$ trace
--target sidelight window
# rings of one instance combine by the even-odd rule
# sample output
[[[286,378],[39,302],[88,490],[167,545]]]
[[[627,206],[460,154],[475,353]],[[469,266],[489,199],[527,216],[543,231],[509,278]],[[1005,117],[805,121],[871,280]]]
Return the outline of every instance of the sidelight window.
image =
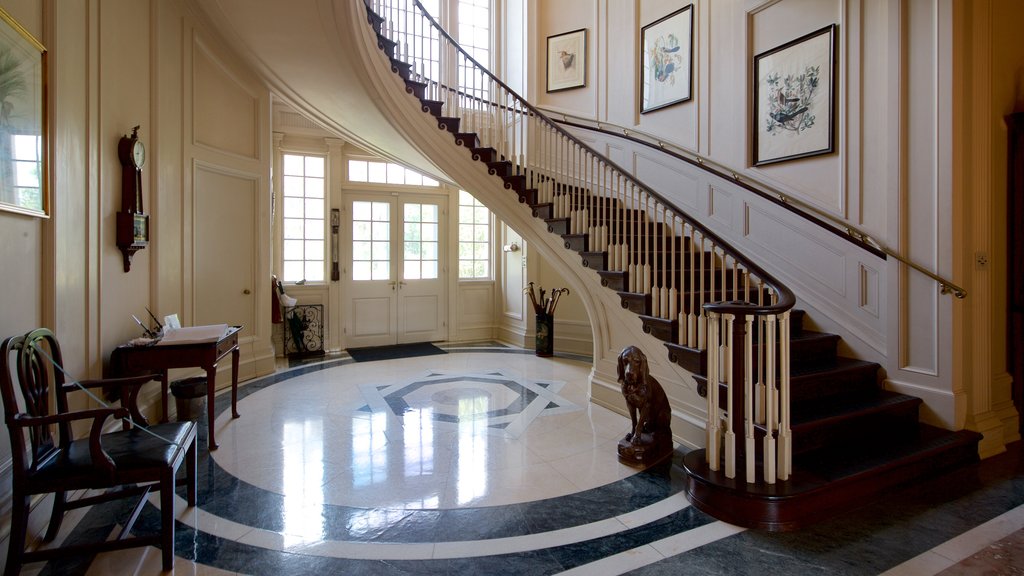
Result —
[[[284,153],[283,158],[282,194],[283,198],[282,214],[283,220],[283,258],[282,281],[287,282],[323,282],[325,278],[325,157]]]

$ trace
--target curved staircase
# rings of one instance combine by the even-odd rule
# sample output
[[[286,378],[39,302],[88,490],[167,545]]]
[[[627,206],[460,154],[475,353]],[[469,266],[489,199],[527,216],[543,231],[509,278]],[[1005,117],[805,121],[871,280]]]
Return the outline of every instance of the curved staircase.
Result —
[[[466,61],[475,64],[413,0],[366,0],[367,16],[378,43],[425,118],[452,135],[453,145],[465,148],[467,161],[481,162],[524,205],[582,259],[580,265],[597,272],[603,286],[618,293],[622,307],[637,314],[645,332],[665,342],[669,359],[694,375],[701,395],[708,399],[708,448],[689,451],[680,463],[687,476],[687,493],[694,505],[718,519],[741,526],[774,530],[796,529],[857,506],[888,488],[977,460],[979,434],[967,431],[947,431],[918,422],[920,399],[882,389],[878,364],[837,356],[838,336],[803,329],[804,312],[791,309],[795,300],[786,288],[708,231],[579,142],[545,124],[516,136],[518,125],[544,116],[519,98],[485,70],[491,87],[501,87],[501,98],[482,96],[485,90],[454,89],[416,72],[414,64],[403,60],[395,38],[406,32],[391,27],[380,13],[418,19],[418,34],[448,40]],[[493,116],[516,116],[510,136],[506,123],[495,127]],[[583,171],[568,169],[575,156],[585,158]]]

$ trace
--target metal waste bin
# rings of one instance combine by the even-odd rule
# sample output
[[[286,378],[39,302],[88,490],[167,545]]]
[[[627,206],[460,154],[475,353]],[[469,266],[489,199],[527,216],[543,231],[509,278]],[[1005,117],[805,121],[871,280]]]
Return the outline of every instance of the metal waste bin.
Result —
[[[196,420],[201,418],[204,411],[207,392],[207,379],[204,375],[175,381],[170,384],[170,392],[174,396],[177,416],[177,421]]]

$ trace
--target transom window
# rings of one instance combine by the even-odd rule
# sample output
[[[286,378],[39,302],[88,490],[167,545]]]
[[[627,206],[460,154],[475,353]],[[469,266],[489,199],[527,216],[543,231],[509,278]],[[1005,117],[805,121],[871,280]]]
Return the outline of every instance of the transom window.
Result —
[[[402,166],[398,164],[380,161],[354,160],[349,160],[348,180],[354,182],[360,182],[435,187],[440,185],[438,181]]]
[[[283,205],[282,209],[283,223],[283,260],[282,281],[287,282],[309,281],[322,282],[325,278],[325,159],[321,156],[283,154]]]
[[[459,190],[459,279],[477,279],[490,278],[491,240],[491,215],[489,209],[467,191]]]

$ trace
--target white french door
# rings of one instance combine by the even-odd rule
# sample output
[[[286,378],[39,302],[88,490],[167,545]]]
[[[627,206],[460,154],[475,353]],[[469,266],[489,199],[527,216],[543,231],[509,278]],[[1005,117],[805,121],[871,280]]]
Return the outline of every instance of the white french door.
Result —
[[[350,348],[443,340],[447,339],[444,228],[446,197],[420,194],[347,194],[345,205],[346,209],[345,243],[347,255],[345,273],[345,347]]]

